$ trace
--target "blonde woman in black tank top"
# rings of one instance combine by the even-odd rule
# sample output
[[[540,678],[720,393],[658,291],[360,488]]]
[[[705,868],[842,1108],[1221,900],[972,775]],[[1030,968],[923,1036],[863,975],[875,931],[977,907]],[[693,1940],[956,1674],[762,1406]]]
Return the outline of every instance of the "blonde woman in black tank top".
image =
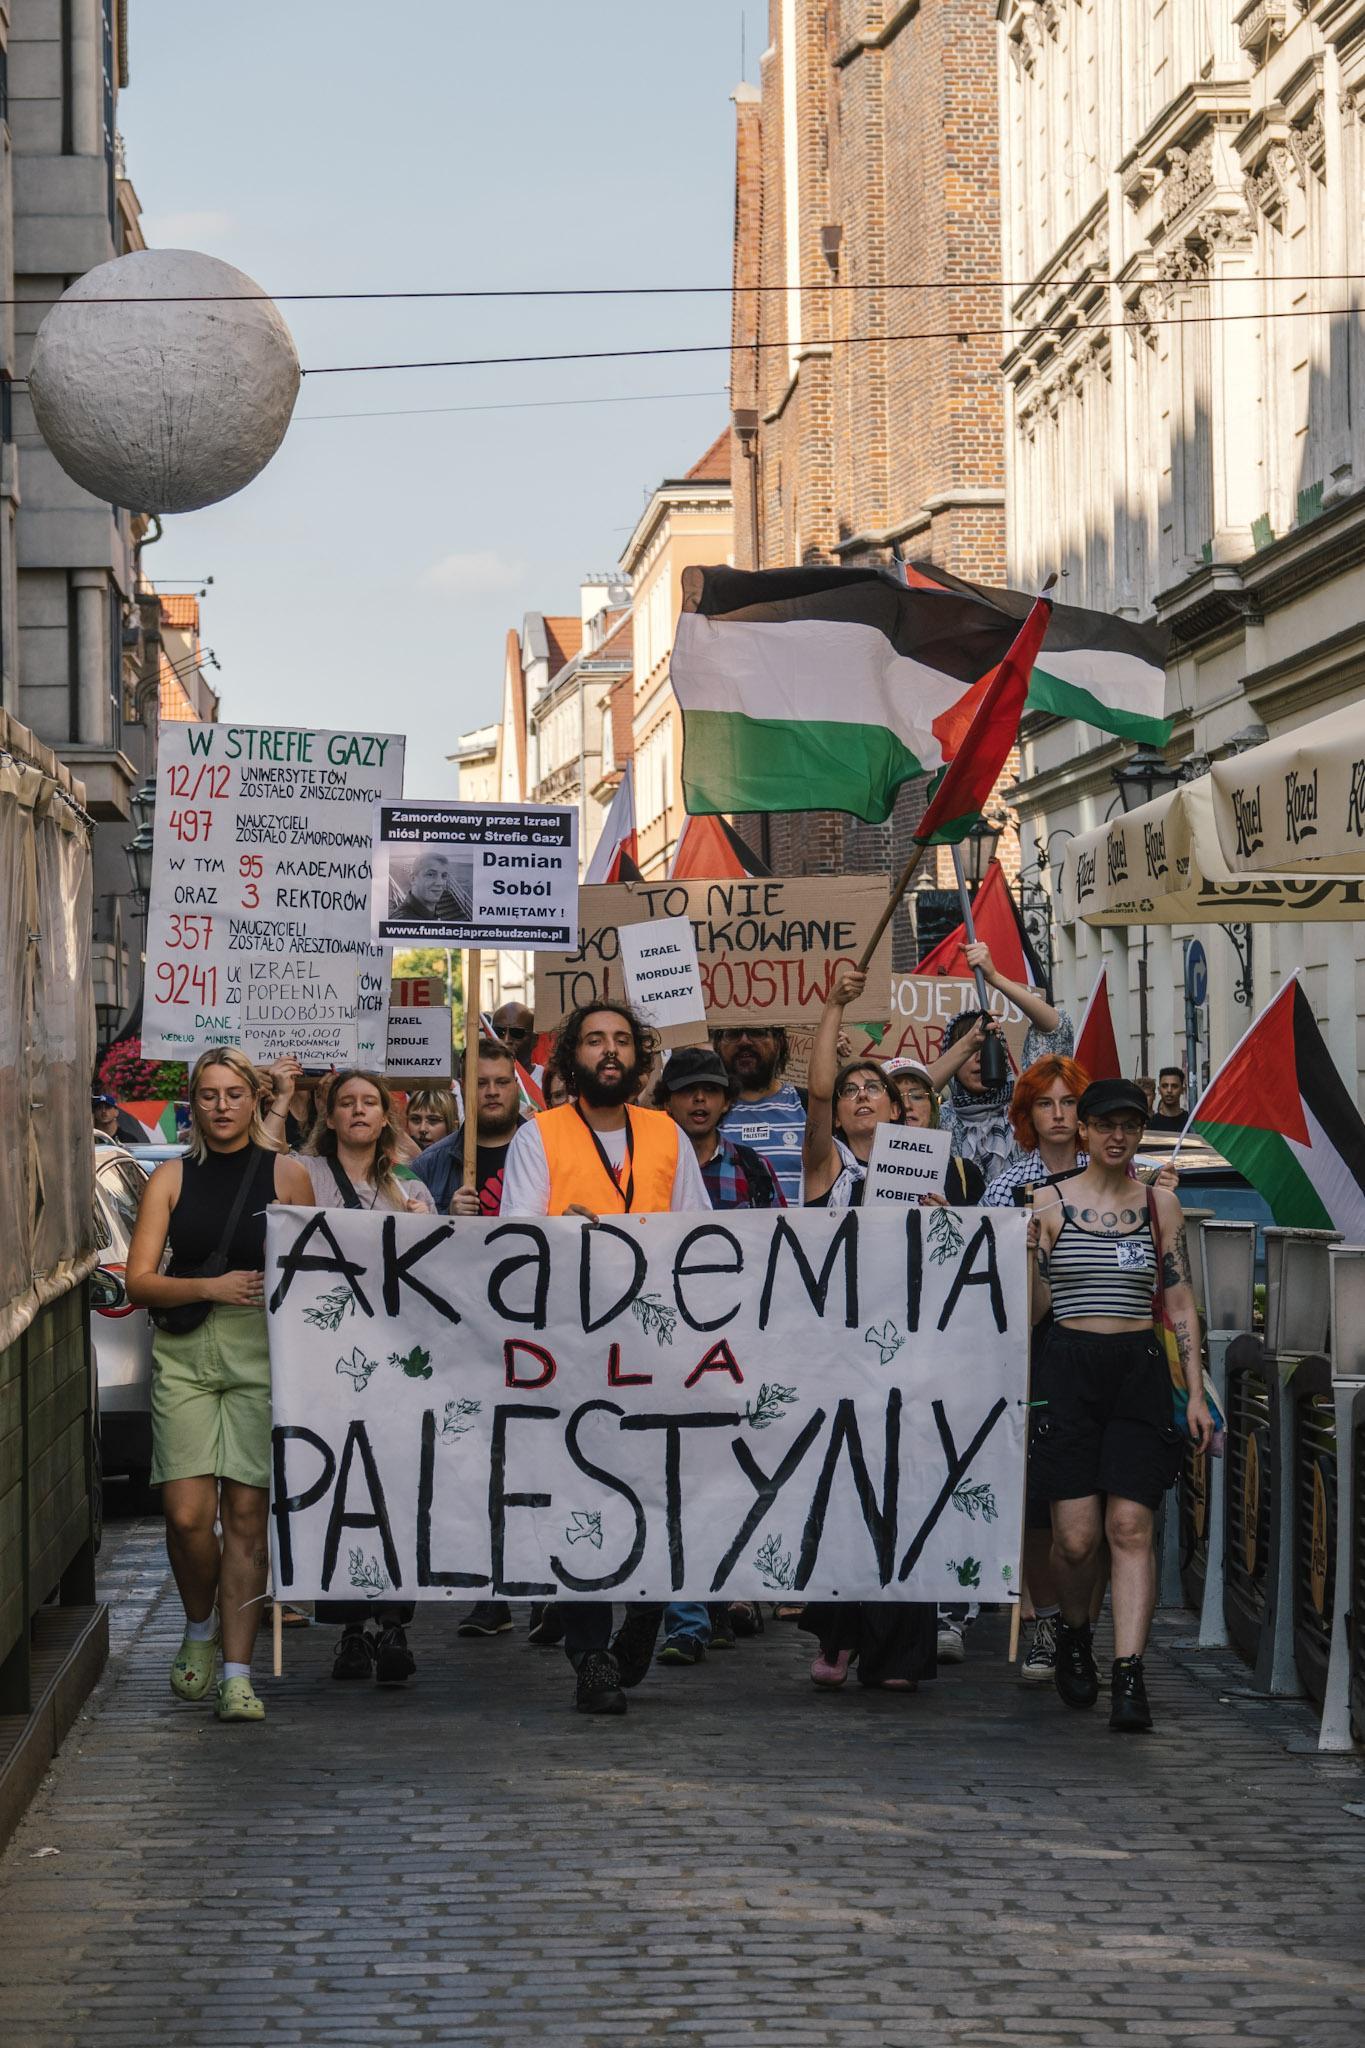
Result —
[[[1110,1726],[1121,1733],[1151,1728],[1141,1666],[1155,1601],[1154,1517],[1182,1461],[1166,1358],[1154,1328],[1152,1302],[1159,1275],[1188,1390],[1187,1431],[1200,1451],[1208,1447],[1213,1426],[1203,1393],[1199,1332],[1182,1213],[1176,1196],[1130,1177],[1147,1118],[1146,1095],[1131,1081],[1108,1080],[1090,1084],[1078,1104],[1078,1139],[1090,1162],[1082,1174],[1037,1193],[1029,1234],[1034,1256],[1032,1311],[1035,1323],[1051,1312],[1057,1318],[1035,1372],[1036,1429],[1030,1451],[1030,1489],[1051,1503],[1054,1557],[1061,1601],[1056,1670],[1057,1689],[1069,1706],[1090,1707],[1099,1695],[1089,1619],[1090,1591],[1102,1539],[1111,1549],[1114,1644]]]

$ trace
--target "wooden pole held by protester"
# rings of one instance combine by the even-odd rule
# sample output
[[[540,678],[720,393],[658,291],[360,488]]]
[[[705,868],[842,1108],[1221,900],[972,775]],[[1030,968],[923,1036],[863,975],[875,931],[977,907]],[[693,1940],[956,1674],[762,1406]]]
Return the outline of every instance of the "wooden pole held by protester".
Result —
[[[917,842],[911,855],[894,884],[886,905],[857,963],[858,971],[864,974],[898,905],[908,890],[910,883],[928,847],[926,843]]]
[[[474,947],[466,952],[464,971],[464,1017],[465,1043],[463,1067],[464,1120],[463,1127],[463,1187],[473,1189],[476,1184],[478,1133],[478,1047],[481,1030],[480,1017],[481,950]]]

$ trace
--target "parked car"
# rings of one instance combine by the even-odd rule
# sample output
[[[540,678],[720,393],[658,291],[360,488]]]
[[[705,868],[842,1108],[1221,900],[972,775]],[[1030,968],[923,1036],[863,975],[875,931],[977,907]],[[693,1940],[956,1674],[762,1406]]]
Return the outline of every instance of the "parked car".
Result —
[[[1212,1220],[1256,1223],[1255,1281],[1262,1284],[1266,1278],[1264,1228],[1275,1220],[1267,1203],[1221,1154],[1196,1135],[1180,1138],[1175,1133],[1145,1133],[1137,1164],[1164,1165],[1180,1146],[1174,1161],[1179,1178],[1178,1196],[1185,1211],[1210,1211]],[[1198,1257],[1198,1247],[1190,1231],[1190,1257]]]
[[[104,1474],[127,1474],[137,1486],[145,1485],[151,1464],[151,1419],[152,1329],[145,1310],[129,1302],[124,1281],[129,1245],[150,1173],[125,1147],[106,1143],[95,1148],[96,1209],[107,1241],[90,1293],[95,1319],[91,1337],[97,1354],[101,1452]]]

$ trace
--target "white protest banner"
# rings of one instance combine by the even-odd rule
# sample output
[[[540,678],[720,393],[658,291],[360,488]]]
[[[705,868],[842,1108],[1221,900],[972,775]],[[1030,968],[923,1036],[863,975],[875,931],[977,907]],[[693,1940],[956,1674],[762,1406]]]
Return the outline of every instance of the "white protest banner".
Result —
[[[236,1042],[262,1067],[291,1054],[307,1069],[352,1066],[358,1062],[357,1014],[359,963],[354,957],[322,958],[318,956],[293,954],[283,957],[249,955],[242,964],[240,1026]]]
[[[390,964],[371,940],[371,822],[376,802],[402,793],[404,741],[398,736],[355,732],[168,721],[160,728],[142,1040],[147,1056],[182,1059],[207,1046],[239,1041],[245,964],[250,957],[354,957],[359,963],[358,1056],[365,1065],[378,1065],[383,1053]]]
[[[441,946],[464,949],[509,946],[524,950],[565,947],[577,919],[577,810],[542,806],[406,802],[380,804],[374,823],[374,936],[388,947]]]
[[[453,1036],[451,1007],[444,1005],[400,1008],[391,1003],[388,1018],[387,1050],[384,1071],[386,1078],[400,1086],[449,1085],[453,1071]]]
[[[862,1199],[865,1210],[888,1204],[916,1202],[926,1193],[943,1193],[952,1140],[948,1131],[905,1125],[880,1123],[874,1137]]]
[[[593,1227],[573,1218],[459,1218],[284,1208],[268,1211],[266,1284],[272,1374],[274,1587],[283,1598],[612,1598],[651,1601],[797,1596],[806,1599],[1015,1599],[1027,1398],[1026,1219],[1021,1212],[911,1207],[888,1213],[808,1211],[623,1216]]]
[[[625,927],[676,917],[688,919],[696,942],[707,1020],[712,1027],[818,1023],[828,989],[840,968],[854,966],[885,905],[890,883],[883,877],[755,878],[584,886],[581,890],[573,951],[548,954],[536,963],[534,1020],[539,1031],[554,1029],[577,1005],[624,994],[620,942]],[[888,1014],[891,973],[891,937],[889,927],[873,954],[864,994],[855,1007],[858,1017],[879,1023]]]
[[[690,921],[684,917],[666,917],[642,925],[623,925],[619,932],[620,954],[627,998],[654,1030],[667,1030],[680,1025],[705,1025],[706,1013],[700,978],[696,945]]]

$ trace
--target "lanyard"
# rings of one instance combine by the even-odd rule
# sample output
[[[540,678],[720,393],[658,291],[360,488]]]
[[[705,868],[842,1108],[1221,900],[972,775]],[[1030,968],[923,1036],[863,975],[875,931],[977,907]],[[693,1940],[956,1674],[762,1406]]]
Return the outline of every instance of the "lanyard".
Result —
[[[575,1111],[587,1130],[602,1166],[608,1176],[615,1191],[623,1196],[625,1212],[630,1213],[632,1205],[634,1192],[634,1132],[629,1110],[626,1111],[626,1158],[627,1177],[624,1190],[596,1131],[584,1116],[579,1105],[575,1101]]]

